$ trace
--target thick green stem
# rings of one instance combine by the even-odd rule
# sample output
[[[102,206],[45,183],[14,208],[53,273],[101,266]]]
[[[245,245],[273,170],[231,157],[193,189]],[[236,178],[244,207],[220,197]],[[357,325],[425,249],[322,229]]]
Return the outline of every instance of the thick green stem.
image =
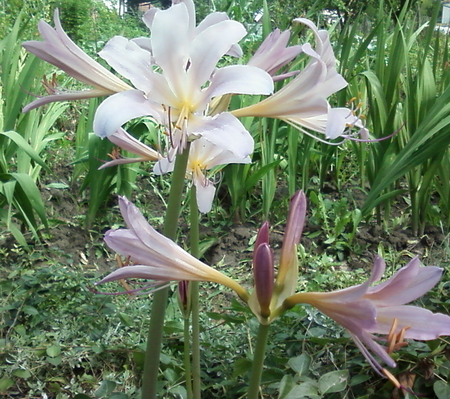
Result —
[[[248,399],[257,399],[259,394],[260,383],[264,362],[265,356],[265,352],[269,334],[270,324],[266,325],[260,324],[257,337],[257,341],[254,353],[248,391]]]
[[[167,287],[156,292],[153,296],[153,300],[145,359],[144,370],[141,395],[142,399],[156,399],[157,395],[157,384],[159,368],[159,362],[161,350],[165,311],[167,303],[169,288]],[[169,196],[168,204],[165,217],[164,229],[163,234],[170,239],[175,239],[176,235],[185,181],[186,170],[190,147],[189,144],[182,153],[176,157]]]
[[[199,282],[190,282],[191,288],[190,292],[191,298],[192,320],[192,367],[193,389],[195,399],[200,399],[201,395],[200,359],[200,343],[199,338],[200,334],[199,319]],[[199,219],[196,195],[196,188],[193,184],[191,189],[190,210],[190,253],[197,258],[199,257]]]

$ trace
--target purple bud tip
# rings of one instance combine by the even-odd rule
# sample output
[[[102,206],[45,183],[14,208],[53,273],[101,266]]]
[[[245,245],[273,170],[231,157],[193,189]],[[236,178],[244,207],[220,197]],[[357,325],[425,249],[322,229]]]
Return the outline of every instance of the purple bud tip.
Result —
[[[274,260],[273,251],[267,243],[263,243],[257,247],[254,253],[253,262],[254,281],[256,293],[261,310],[261,316],[268,318],[270,315],[270,302],[271,302],[274,285]]]
[[[263,224],[259,230],[257,236],[254,246],[255,251],[261,244],[266,243],[264,244],[269,244],[269,222],[267,221],[263,223]]]

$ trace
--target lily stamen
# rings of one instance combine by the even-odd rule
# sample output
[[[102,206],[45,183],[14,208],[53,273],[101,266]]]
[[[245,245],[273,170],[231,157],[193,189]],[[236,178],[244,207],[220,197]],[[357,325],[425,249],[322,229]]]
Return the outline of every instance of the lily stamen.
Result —
[[[381,371],[384,376],[388,379],[394,384],[396,388],[401,389],[405,389],[395,377],[392,373],[390,373],[387,369],[383,368]]]
[[[406,342],[404,342],[404,337],[407,330],[411,328],[411,326],[407,326],[403,328],[397,333],[394,332],[396,331],[398,324],[398,319],[394,318],[392,326],[390,330],[387,338],[388,344],[387,353],[390,354],[398,350],[403,347],[407,346],[409,344]]]

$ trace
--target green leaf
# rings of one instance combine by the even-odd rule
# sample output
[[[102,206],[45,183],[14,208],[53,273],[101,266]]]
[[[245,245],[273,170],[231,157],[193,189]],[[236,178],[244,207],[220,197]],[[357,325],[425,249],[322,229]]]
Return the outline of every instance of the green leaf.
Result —
[[[278,399],[284,399],[293,388],[295,383],[293,377],[290,375],[286,374],[281,380],[280,382]]]
[[[37,163],[49,173],[52,173],[51,169],[48,167],[39,155],[28,143],[21,135],[14,131],[9,131],[7,132],[0,132],[0,134],[10,139],[11,140],[33,160]]]
[[[84,394],[78,394],[74,396],[73,399],[91,399],[93,398],[89,396]]]
[[[94,396],[98,398],[106,396],[112,393],[114,390],[117,384],[113,381],[107,380],[103,380],[101,383],[99,388],[94,392]]]
[[[183,399],[187,398],[187,392],[185,388],[183,386],[179,385],[172,388],[168,391],[178,399],[179,398]]]
[[[127,399],[129,398],[127,394],[119,392],[113,392],[112,394],[107,397],[107,399]]]
[[[436,381],[433,386],[434,391],[438,399],[446,399],[450,398],[450,386],[449,384],[442,381]]]
[[[28,370],[20,369],[14,369],[11,374],[16,377],[22,378],[24,379],[28,379],[31,375],[31,374]]]
[[[245,183],[245,189],[246,191],[250,191],[258,182],[258,181],[270,171],[276,167],[281,161],[282,160],[277,160],[275,161],[270,163],[262,167],[255,172],[250,175],[252,176],[249,177]]]
[[[30,206],[37,214],[46,227],[48,227],[48,224],[46,216],[45,207],[43,203],[41,198],[40,193],[34,181],[30,176],[23,173],[12,173],[9,175],[18,182],[20,187],[23,191],[23,196],[21,195],[22,193],[18,192],[15,196],[20,196],[19,201],[28,207]],[[26,215],[29,217],[32,215]]]
[[[49,347],[46,350],[47,355],[51,357],[55,357],[61,354],[61,350],[60,346],[56,345],[53,345]]]
[[[294,358],[289,359],[288,364],[290,367],[300,375],[302,375],[306,373],[309,369],[311,362],[311,358],[309,355],[305,354],[301,354],[301,355]]]
[[[39,314],[39,311],[34,307],[29,305],[25,305],[22,310],[23,310],[24,313],[30,315],[35,315]]]
[[[252,363],[249,359],[245,358],[239,358],[234,364],[234,368],[233,375],[234,377],[241,376],[248,372],[251,369]]]
[[[0,379],[0,393],[6,393],[10,387],[14,385],[14,381],[10,378],[6,377],[4,377]]]
[[[320,377],[319,382],[318,380],[319,388],[320,392],[323,394],[343,391],[347,387],[348,374],[349,376],[348,370],[339,370],[337,371],[330,372]]]
[[[46,361],[54,366],[58,366],[62,363],[62,359],[61,356],[59,356],[52,358],[48,357],[46,360]]]
[[[131,317],[125,313],[121,312],[120,312],[118,316],[122,323],[129,327],[133,326],[134,324],[134,323]]]
[[[349,383],[349,386],[355,386],[360,384],[370,379],[371,377],[371,376],[367,374],[363,375],[359,374],[361,375],[356,375],[352,377]]]
[[[302,399],[306,397],[310,399],[319,399],[322,397],[318,394],[318,390],[316,384],[312,382],[305,382],[293,388],[285,398],[286,399]]]

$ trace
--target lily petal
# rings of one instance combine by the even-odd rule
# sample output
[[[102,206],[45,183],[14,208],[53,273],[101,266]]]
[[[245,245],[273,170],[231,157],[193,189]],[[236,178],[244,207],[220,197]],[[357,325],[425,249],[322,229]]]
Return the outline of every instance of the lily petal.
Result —
[[[137,90],[129,90],[129,91],[118,93],[108,98],[100,104],[96,112],[93,125],[95,133],[102,138],[107,137],[113,134],[125,123],[134,118],[145,116],[152,116],[156,121],[160,122],[164,117],[164,111],[159,104],[147,100],[141,92]]]

